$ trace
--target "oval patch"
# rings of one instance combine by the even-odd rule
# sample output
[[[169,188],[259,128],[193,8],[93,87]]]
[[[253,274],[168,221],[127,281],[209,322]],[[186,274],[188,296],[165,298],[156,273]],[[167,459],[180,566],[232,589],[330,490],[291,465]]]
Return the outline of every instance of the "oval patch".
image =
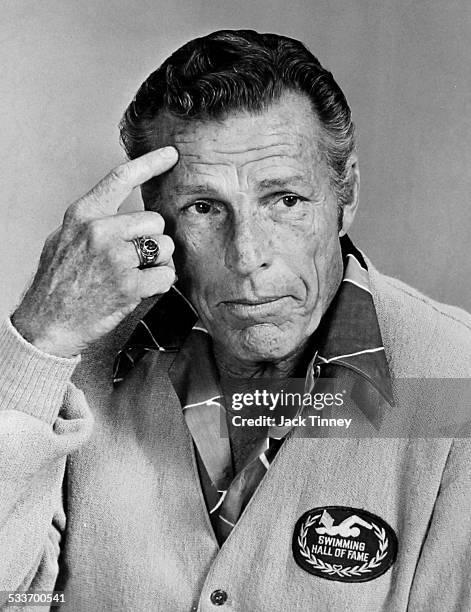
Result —
[[[394,530],[381,518],[365,510],[340,506],[326,506],[312,509],[302,515],[297,522],[293,534],[292,548],[295,561],[303,569],[313,575],[332,580],[344,582],[363,582],[375,579],[385,573],[392,565],[397,558],[398,542]]]

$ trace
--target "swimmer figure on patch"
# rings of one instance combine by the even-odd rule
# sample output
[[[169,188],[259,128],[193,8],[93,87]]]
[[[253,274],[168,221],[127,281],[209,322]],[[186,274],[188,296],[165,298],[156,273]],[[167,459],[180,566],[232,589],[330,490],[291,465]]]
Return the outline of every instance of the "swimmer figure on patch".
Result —
[[[353,515],[345,519],[338,525],[334,525],[334,521],[330,514],[325,509],[319,521],[319,522],[323,527],[314,528],[318,534],[326,534],[330,536],[353,537],[355,538],[359,536],[360,532],[359,528],[352,525],[359,525],[368,529],[372,529],[372,525],[356,515]]]

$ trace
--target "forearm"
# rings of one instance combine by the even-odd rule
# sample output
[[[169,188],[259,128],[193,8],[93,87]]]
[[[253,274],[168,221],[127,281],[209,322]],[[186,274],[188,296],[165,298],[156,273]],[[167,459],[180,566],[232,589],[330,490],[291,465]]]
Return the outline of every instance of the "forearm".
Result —
[[[85,441],[91,429],[92,419],[83,394],[70,383],[70,377],[79,360],[62,359],[42,353],[22,339],[8,321],[0,326],[0,551],[0,590],[12,590],[31,582],[45,561],[51,566],[47,572],[53,571],[54,562],[52,558],[58,551],[60,533],[65,523],[61,501],[61,490],[66,457]]]

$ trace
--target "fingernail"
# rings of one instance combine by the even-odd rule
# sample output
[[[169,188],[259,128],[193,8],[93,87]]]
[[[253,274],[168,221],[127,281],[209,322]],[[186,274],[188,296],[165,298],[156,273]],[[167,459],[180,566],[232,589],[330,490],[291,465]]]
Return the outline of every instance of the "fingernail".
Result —
[[[161,149],[160,148],[160,153],[162,157],[169,159],[173,159],[173,158],[177,157],[178,153],[174,146],[168,146]]]

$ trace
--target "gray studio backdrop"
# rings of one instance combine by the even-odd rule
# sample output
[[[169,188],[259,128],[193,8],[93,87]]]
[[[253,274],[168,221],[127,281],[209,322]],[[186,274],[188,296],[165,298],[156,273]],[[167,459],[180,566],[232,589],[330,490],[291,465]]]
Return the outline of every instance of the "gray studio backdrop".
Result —
[[[65,207],[123,159],[116,128],[120,115],[141,82],[171,50],[191,38],[219,28],[249,28],[283,33],[302,39],[334,74],[351,102],[358,129],[362,178],[361,209],[351,236],[383,272],[399,277],[436,299],[471,309],[470,262],[468,255],[468,233],[470,228],[471,158],[471,1],[420,0],[267,1],[98,0],[2,0],[0,26],[2,76],[0,80],[1,134],[1,159],[0,313],[12,309],[34,269],[45,237],[60,223]],[[127,206],[140,206],[136,195]]]

